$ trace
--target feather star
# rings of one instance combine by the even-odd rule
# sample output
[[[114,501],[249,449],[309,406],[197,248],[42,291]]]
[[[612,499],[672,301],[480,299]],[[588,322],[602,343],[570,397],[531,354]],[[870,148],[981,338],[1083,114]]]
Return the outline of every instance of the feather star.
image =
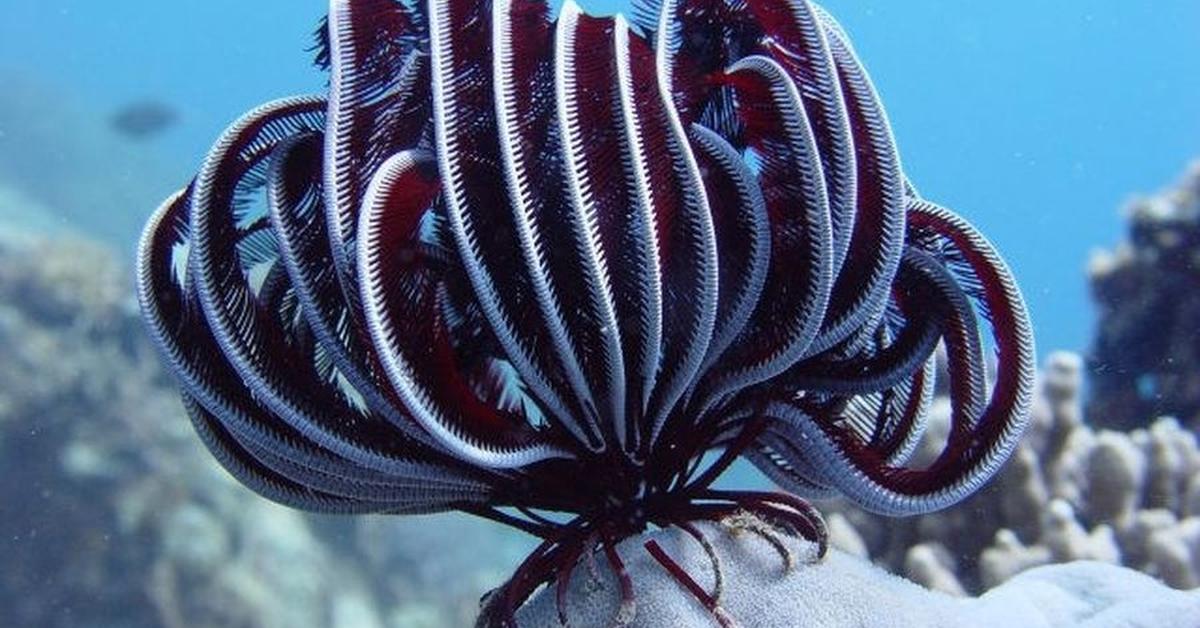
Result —
[[[138,289],[145,322],[179,383],[196,431],[225,469],[262,496],[296,508],[335,513],[424,513],[456,509],[519,527],[544,541],[489,602],[485,620],[511,626],[514,610],[542,585],[562,583],[579,557],[598,550],[623,574],[614,544],[651,526],[679,526],[704,542],[690,521],[753,515],[826,546],[824,523],[804,498],[841,494],[870,511],[902,517],[948,507],[978,489],[1008,457],[1025,425],[1034,374],[1031,324],[1011,274],[988,241],[961,217],[921,197],[905,177],[884,109],[844,30],[816,4],[802,0],[664,0],[638,3],[633,19],[588,16],[569,0],[555,18],[540,0],[331,0],[317,58],[330,72],[328,95],[282,99],[247,113],[220,137],[189,186],[166,201],[148,222],[139,251]],[[905,466],[922,434],[933,385],[933,354],[944,345],[950,368],[951,429],[939,457],[924,469]],[[717,491],[711,483],[741,456],[778,484],[779,492]],[[718,603],[651,542],[646,549],[727,625]],[[630,619],[634,593],[625,579],[622,623]],[[995,352],[996,376],[987,377],[985,348]]]

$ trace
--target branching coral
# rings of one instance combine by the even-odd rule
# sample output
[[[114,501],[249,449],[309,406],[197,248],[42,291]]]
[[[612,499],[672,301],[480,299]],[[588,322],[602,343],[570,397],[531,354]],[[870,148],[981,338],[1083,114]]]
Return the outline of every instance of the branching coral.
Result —
[[[875,560],[926,585],[950,592],[982,592],[1033,566],[1077,560],[1096,560],[1128,566],[1159,577],[1173,587],[1184,589],[1200,586],[1200,548],[1195,534],[1200,521],[1200,454],[1195,435],[1170,418],[1160,418],[1148,427],[1126,433],[1094,429],[1084,419],[1082,408],[1082,359],[1071,353],[1055,353],[1047,358],[1029,433],[992,485],[953,510],[907,520],[882,520],[852,508],[837,509],[853,526],[832,539],[834,546],[862,547]],[[946,421],[935,410],[933,424]]]

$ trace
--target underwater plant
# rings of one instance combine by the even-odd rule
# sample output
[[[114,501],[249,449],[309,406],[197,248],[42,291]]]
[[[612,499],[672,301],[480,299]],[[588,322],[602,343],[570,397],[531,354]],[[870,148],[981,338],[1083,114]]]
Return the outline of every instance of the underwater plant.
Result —
[[[705,542],[693,521],[751,516],[825,546],[821,515],[802,498],[840,493],[875,513],[909,515],[947,507],[978,489],[1008,457],[1025,425],[1034,375],[1031,327],[1014,279],[991,245],[961,217],[920,197],[904,176],[885,112],[844,31],[816,5],[802,0],[670,0],[638,3],[634,20],[588,16],[569,0],[555,18],[543,0],[332,1],[317,57],[330,71],[329,95],[283,99],[246,113],[219,139],[189,186],[166,201],[148,222],[139,251],[138,291],[145,321],[176,377],[197,432],[228,471],[268,499],[302,509],[342,513],[424,513],[456,509],[514,526],[544,540],[488,603],[482,621],[509,626],[516,608],[544,584],[560,587],[579,558],[599,552],[622,574],[615,544],[652,526],[677,526]],[[904,466],[920,437],[933,387],[933,352],[941,342],[949,357],[953,424],[941,455],[925,469]],[[742,456],[779,484],[780,492],[715,490],[712,482]],[[675,579],[706,601],[688,574],[651,541],[646,547]],[[625,577],[621,623],[632,618],[634,593]],[[994,349],[997,373],[989,386],[984,357]]]

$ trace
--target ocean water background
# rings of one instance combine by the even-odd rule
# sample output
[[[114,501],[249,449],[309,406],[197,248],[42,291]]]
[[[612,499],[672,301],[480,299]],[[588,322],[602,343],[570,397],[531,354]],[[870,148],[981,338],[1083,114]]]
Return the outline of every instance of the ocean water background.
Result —
[[[895,129],[906,170],[925,196],[955,208],[994,241],[1014,270],[1030,304],[1041,354],[1060,348],[1086,352],[1094,322],[1084,273],[1091,249],[1110,248],[1125,235],[1120,207],[1135,194],[1151,194],[1173,180],[1200,151],[1199,2],[1195,0],[952,2],[948,0],[827,0],[822,4],[844,23],[878,87]],[[323,91],[325,77],[311,65],[313,32],[326,7],[322,0],[0,0],[0,187],[16,188],[50,210],[55,226],[104,239],[131,261],[139,227],[163,197],[184,185],[223,128],[247,110],[278,97]],[[477,560],[474,548],[494,537],[474,538],[478,530],[498,528],[449,514],[439,526],[388,519],[447,565],[438,573],[450,580],[459,566]],[[127,104],[147,101],[160,102],[178,111],[179,120],[160,135],[138,142],[110,129],[108,119]],[[490,561],[503,567],[466,588],[494,586],[522,556],[530,540],[509,535]],[[629,0],[579,0],[585,11],[600,14],[629,10]],[[474,543],[456,549],[447,539],[457,535]]]
[[[888,107],[908,173],[926,196],[961,211],[995,241],[1013,267],[1029,300],[1041,349],[1085,350],[1092,324],[1083,274],[1090,249],[1116,243],[1123,227],[1118,209],[1134,192],[1151,193],[1173,178],[1200,147],[1200,80],[1194,66],[1200,55],[1200,4],[1193,0],[960,3],[943,0],[868,1],[828,0],[825,4],[849,31]],[[183,184],[221,129],[248,108],[277,97],[322,90],[324,78],[309,64],[311,34],[326,4],[317,0],[189,0],[180,2],[63,0],[3,0],[5,17],[0,23],[0,72],[44,84],[84,114],[103,116],[131,101],[153,99],[179,109],[181,123],[147,148],[162,167],[150,181],[131,171],[122,180],[162,196]],[[629,0],[583,0],[582,7],[592,13],[629,12]],[[73,226],[84,231],[112,216],[84,216]],[[150,213],[154,200],[122,210],[136,218]],[[67,172],[42,172],[46,178],[63,177]]]

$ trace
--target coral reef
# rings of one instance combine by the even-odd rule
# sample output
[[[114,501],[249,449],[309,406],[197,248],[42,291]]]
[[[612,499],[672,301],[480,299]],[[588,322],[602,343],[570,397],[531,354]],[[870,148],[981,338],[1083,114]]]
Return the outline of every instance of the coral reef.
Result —
[[[1041,394],[1034,408],[1029,432],[1010,461],[989,487],[949,511],[908,519],[883,519],[836,502],[822,508],[836,511],[851,525],[831,534],[831,544],[855,555],[865,553],[886,567],[929,587],[955,594],[985,591],[1032,567],[1083,559],[1124,565],[1155,576],[1176,589],[1200,587],[1200,452],[1195,435],[1170,418],[1161,418],[1148,427],[1127,433],[1096,429],[1084,421],[1081,405],[1082,358],[1070,353],[1054,353],[1047,358],[1041,374]],[[935,449],[945,430],[945,403],[935,400],[936,411],[925,440]]]
[[[462,517],[345,519],[302,515],[265,503],[224,474],[199,445],[139,326],[126,272],[106,246],[66,234],[50,212],[29,196],[0,186],[0,460],[0,529],[6,568],[0,571],[0,602],[8,626],[77,626],[81,617],[103,617],[113,626],[343,626],[425,628],[469,625],[477,612],[479,594],[498,584],[529,547],[487,524]],[[961,603],[983,610],[1028,604],[1023,592],[1039,586],[1071,600],[1069,588],[1111,580],[1104,590],[1153,591],[1147,582],[1114,567],[1044,567],[1079,558],[1131,566],[1181,590],[1200,586],[1200,454],[1193,434],[1168,417],[1127,432],[1099,429],[1083,409],[1083,359],[1059,352],[1045,361],[1030,431],[1008,465],[987,489],[950,511],[909,519],[878,519],[842,503],[822,504],[835,553],[825,567],[798,567],[796,578],[827,581],[826,592],[844,577],[865,575],[881,593],[872,599],[911,608],[917,599],[940,608],[946,602],[854,563],[848,556],[870,557],[881,567],[952,596],[987,595]],[[926,445],[934,451],[945,434],[946,402],[938,398]],[[674,580],[662,579],[670,595],[702,611]],[[759,565],[768,579],[779,574],[778,556],[770,553]],[[643,621],[655,617],[650,595],[643,595]],[[695,552],[697,574],[707,573],[707,559]],[[740,566],[729,560],[729,583]]]
[[[107,247],[69,236],[10,232],[4,223],[0,243],[0,448],[0,533],[5,566],[0,572],[0,602],[6,626],[76,626],[82,617],[97,618],[96,626],[363,627],[433,628],[468,624],[476,615],[480,593],[498,582],[523,549],[482,522],[451,518],[398,522],[390,518],[323,518],[303,515],[263,501],[224,474],[198,442],[141,329],[124,270]],[[450,535],[460,538],[452,565],[429,559],[430,548],[448,548]],[[455,586],[446,587],[447,569],[457,569]],[[0,188],[0,199],[17,199]]]
[[[459,517],[396,520],[385,516],[351,519],[305,516],[265,503],[221,472],[199,445],[140,330],[123,270],[106,247],[64,235],[13,234],[7,224],[0,240],[0,391],[0,469],[5,497],[0,525],[7,567],[0,575],[0,603],[17,626],[68,626],[81,616],[106,617],[123,626],[364,626],[430,628],[467,625],[475,616],[479,594],[497,584],[528,548],[485,523]],[[980,592],[1032,567],[1085,557],[1136,567],[1178,588],[1200,586],[1200,459],[1194,437],[1168,418],[1129,434],[1093,429],[1082,420],[1080,357],[1056,353],[1046,361],[1030,433],[992,486],[954,510],[918,518],[881,520],[841,504],[825,506],[832,545],[853,556],[866,557],[927,587],[957,595]],[[15,211],[29,202],[0,188],[0,196]],[[935,420],[928,433],[933,447],[945,426]]]
[[[1088,419],[1093,425],[1121,429],[1136,427],[1147,418],[1169,415],[1195,430],[1200,430],[1200,336],[1196,333],[1200,314],[1200,162],[1193,163],[1179,185],[1158,195],[1133,201],[1127,210],[1129,218],[1129,239],[1114,251],[1095,253],[1089,268],[1092,291],[1100,316],[1096,337],[1088,359],[1090,397],[1087,406]]]
[[[820,626],[824,628],[990,627],[1104,628],[1179,625],[1180,618],[1200,617],[1200,591],[1177,592],[1134,570],[1093,562],[1048,566],[1028,571],[977,598],[962,599],[918,586],[835,549],[823,562],[805,562],[815,551],[815,546],[793,539],[783,541],[797,563],[787,571],[775,546],[755,536],[733,534],[713,524],[702,524],[724,576],[719,584],[714,577],[713,557],[690,537],[675,528],[627,540],[618,550],[640,595],[631,628],[670,626],[716,626],[713,615],[723,618],[721,625],[761,628],[791,628],[795,626]],[[618,612],[619,586],[602,558],[596,568],[578,567],[565,597],[565,614],[571,626],[609,626]],[[695,581],[704,596],[716,598],[714,612],[674,580],[641,547],[650,540],[660,545]],[[519,618],[522,628],[559,628],[555,591],[547,590],[533,600]]]

